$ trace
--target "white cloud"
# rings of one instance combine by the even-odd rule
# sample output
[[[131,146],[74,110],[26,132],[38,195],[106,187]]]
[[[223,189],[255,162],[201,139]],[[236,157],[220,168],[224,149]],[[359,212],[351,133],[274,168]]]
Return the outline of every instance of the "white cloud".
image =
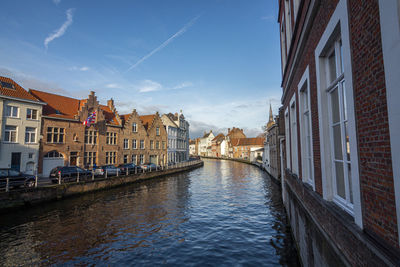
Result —
[[[74,66],[70,68],[70,70],[75,71],[88,71],[90,68],[86,66],[79,67],[75,66]]]
[[[189,82],[183,82],[179,84],[172,88],[173,89],[182,89],[184,88],[193,86],[193,83]]]
[[[120,86],[119,85],[114,83],[109,83],[111,84],[107,84],[106,87],[106,88],[110,88],[115,89],[116,88],[120,88]]]
[[[164,48],[176,38],[183,34],[199,19],[200,15],[198,15],[181,28],[180,30],[173,35],[159,46],[143,57],[138,61],[134,64],[129,67],[125,72],[127,72],[134,68],[135,68],[153,55]]]
[[[62,1],[60,0],[53,0],[53,3],[57,5]]]
[[[145,92],[149,92],[158,91],[162,89],[162,85],[159,83],[154,81],[148,80],[143,80],[139,86],[139,92],[143,93]]]
[[[47,37],[44,41],[44,45],[47,51],[48,45],[49,43],[55,39],[60,37],[63,36],[69,26],[72,24],[73,20],[73,15],[74,9],[71,8],[66,11],[67,19],[59,29],[54,31],[54,32]]]

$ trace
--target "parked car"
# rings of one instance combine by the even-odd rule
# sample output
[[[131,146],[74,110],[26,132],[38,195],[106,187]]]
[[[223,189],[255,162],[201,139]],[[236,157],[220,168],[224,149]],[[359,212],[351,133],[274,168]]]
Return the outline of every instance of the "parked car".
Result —
[[[84,180],[90,178],[92,174],[91,171],[86,170],[81,168],[77,166],[62,166],[64,167],[59,166],[59,167],[54,168],[51,170],[49,178],[54,183],[58,183],[59,176],[61,175],[61,178],[62,182],[68,182],[75,181],[77,180],[78,172],[80,180]]]
[[[136,169],[138,173],[141,169],[141,167],[132,163],[124,163],[126,164],[121,164],[117,167],[119,167],[121,171],[121,174],[126,175],[128,171],[128,174],[134,174]]]
[[[8,177],[9,179],[9,188],[28,187],[33,187],[35,184],[35,176],[27,174],[25,174],[10,168],[1,168],[0,171],[0,188],[6,188],[7,180]]]
[[[141,165],[141,168],[147,171],[152,170],[152,171],[155,170],[157,170],[155,169],[160,167],[153,163],[145,163]]]
[[[95,176],[105,176],[107,172],[107,177],[111,176],[115,176],[118,174],[116,173],[121,174],[121,169],[112,165],[102,165],[104,166],[97,167],[94,172],[95,174]]]

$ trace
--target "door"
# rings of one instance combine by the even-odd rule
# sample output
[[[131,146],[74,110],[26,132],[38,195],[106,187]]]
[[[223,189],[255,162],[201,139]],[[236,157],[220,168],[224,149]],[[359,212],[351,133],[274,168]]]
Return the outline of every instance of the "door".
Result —
[[[33,175],[34,173],[34,162],[28,162],[26,165],[26,171],[24,171],[28,174],[29,174]]]
[[[157,156],[155,155],[151,155],[150,158],[150,163],[158,164],[157,163]]]
[[[77,166],[77,152],[71,152],[70,155],[70,166]]]
[[[15,170],[20,171],[21,155],[21,153],[19,152],[17,153],[12,153],[11,160],[11,168]]]
[[[51,151],[44,156],[43,161],[43,171],[42,175],[45,177],[49,177],[50,173],[51,170],[56,167],[60,166],[64,166],[64,158],[62,154],[57,152],[58,151]]]

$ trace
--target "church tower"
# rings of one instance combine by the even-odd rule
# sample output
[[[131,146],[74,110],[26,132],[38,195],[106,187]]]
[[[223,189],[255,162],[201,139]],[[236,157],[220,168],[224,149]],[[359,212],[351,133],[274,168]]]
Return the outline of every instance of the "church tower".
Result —
[[[271,104],[270,104],[269,119],[268,123],[267,124],[267,129],[271,127],[271,126],[275,124],[273,117]]]

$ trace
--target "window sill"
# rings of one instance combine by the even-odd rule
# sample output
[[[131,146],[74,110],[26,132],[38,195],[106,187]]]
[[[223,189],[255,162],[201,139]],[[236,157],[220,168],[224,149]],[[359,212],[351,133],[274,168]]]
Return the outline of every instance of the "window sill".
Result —
[[[18,144],[18,142],[17,142],[4,141],[1,143],[8,144]]]
[[[38,119],[32,119],[26,118],[27,121],[40,122]]]

